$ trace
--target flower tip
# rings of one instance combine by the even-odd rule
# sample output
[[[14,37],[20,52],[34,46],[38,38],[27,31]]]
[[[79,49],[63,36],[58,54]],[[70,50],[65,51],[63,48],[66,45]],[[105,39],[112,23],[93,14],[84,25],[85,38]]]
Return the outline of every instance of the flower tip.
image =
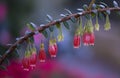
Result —
[[[51,55],[52,58],[55,58],[57,56],[55,55]]]
[[[22,69],[25,71],[29,71],[30,70],[26,68]]]
[[[81,46],[74,46],[74,48],[79,48]]]

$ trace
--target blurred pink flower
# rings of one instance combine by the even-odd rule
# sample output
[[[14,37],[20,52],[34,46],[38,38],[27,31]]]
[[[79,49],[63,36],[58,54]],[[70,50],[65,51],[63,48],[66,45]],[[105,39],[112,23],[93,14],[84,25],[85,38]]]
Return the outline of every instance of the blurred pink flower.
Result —
[[[34,35],[34,39],[35,41],[34,42],[37,47],[40,47],[41,40],[44,40],[45,39],[43,35],[39,33],[39,34]]]
[[[5,4],[1,3],[0,4],[0,21],[1,21],[5,20],[7,13],[7,6]]]

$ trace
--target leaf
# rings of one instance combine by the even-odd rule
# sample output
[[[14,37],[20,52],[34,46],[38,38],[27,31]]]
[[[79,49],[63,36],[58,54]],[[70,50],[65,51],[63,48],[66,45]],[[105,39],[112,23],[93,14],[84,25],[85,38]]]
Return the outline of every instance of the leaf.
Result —
[[[69,14],[73,14],[72,13],[69,9],[65,9],[65,12],[66,10]]]
[[[61,24],[59,23],[57,23],[56,26],[59,30],[61,26]]]
[[[63,23],[65,27],[65,28],[69,30],[70,28],[68,22],[64,21]]]
[[[71,19],[71,22],[76,23],[76,21],[75,17],[71,17],[70,21]]]
[[[7,69],[6,68],[5,66],[1,65],[0,64],[0,69],[3,70]]]
[[[118,3],[115,1],[113,1],[113,3],[114,7],[118,7]]]
[[[47,37],[48,39],[48,34],[46,30],[42,31],[42,33],[46,39]]]
[[[7,58],[3,60],[5,61],[3,63],[7,65],[11,64],[10,63],[8,59]]]
[[[102,2],[100,2],[101,4],[107,7],[109,6],[105,3],[103,2]]]
[[[105,8],[105,6],[103,5],[99,5],[100,8]]]
[[[87,10],[88,9],[88,5],[84,4],[83,7],[84,10]]]
[[[66,17],[66,15],[64,14],[60,14],[61,17]]]
[[[53,32],[54,28],[54,26],[50,26],[49,29],[50,32]]]
[[[47,18],[49,21],[53,21],[53,18],[49,15],[47,13]]]
[[[84,10],[80,8],[76,9],[81,12],[85,11]]]
[[[31,31],[35,31],[37,28],[35,24],[31,22],[32,23],[28,23],[27,25],[28,27]]]

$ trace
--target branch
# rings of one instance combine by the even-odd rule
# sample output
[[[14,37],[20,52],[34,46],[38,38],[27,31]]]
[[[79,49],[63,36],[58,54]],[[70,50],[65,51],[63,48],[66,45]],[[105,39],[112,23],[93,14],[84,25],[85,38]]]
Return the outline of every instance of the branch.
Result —
[[[30,32],[30,33],[25,35],[22,37],[21,38],[21,39],[17,41],[12,45],[11,46],[5,53],[5,55],[4,53],[0,60],[0,65],[1,65],[6,57],[17,48],[17,45],[22,43],[28,39],[28,38],[33,36],[34,34],[35,36],[35,32],[38,31],[40,32],[43,31],[51,26],[55,26],[58,22],[59,23],[72,19],[70,18],[73,17],[77,18],[81,16],[83,16],[87,14],[91,14],[92,12],[92,10],[89,11],[85,11],[80,14],[77,13],[73,14],[70,15],[60,19],[56,21],[53,21],[41,27],[37,27],[39,28],[35,31]],[[98,9],[98,12],[104,12],[108,10],[113,11],[120,11],[120,7],[116,7],[118,8],[110,8]]]

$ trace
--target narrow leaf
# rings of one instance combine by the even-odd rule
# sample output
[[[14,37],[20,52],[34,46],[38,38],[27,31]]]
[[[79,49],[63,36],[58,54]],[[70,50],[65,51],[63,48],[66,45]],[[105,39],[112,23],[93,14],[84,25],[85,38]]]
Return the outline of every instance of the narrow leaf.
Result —
[[[84,4],[83,7],[84,10],[87,10],[88,9],[88,5]]]
[[[46,39],[48,36],[48,34],[46,30],[42,31],[42,33]]]
[[[53,32],[54,28],[54,26],[50,26],[52,27],[49,27],[49,31],[52,32]]]
[[[113,3],[114,7],[118,7],[118,3],[115,1],[113,1]]]
[[[76,23],[76,21],[75,17],[71,17],[70,21],[71,19],[71,22]]]
[[[63,23],[65,27],[65,28],[69,30],[70,29],[69,25],[67,21],[64,21]]]
[[[31,31],[35,31],[37,28],[35,24],[31,22],[32,23],[28,23],[27,25],[28,27]]]
[[[10,63],[8,59],[6,58],[3,63],[7,65],[11,64]]]
[[[84,10],[80,8],[76,9],[81,12],[85,11]]]
[[[57,23],[56,26],[59,30],[61,26],[61,24],[59,23]]]
[[[65,12],[66,10],[69,14],[73,14],[72,13],[69,9],[65,9]]]
[[[101,4],[107,7],[109,6],[105,3],[103,2],[102,2],[100,2]]]
[[[47,17],[49,21],[53,21],[53,18],[51,16],[47,14]]]
[[[103,5],[99,5],[100,8],[105,8],[105,6]]]

